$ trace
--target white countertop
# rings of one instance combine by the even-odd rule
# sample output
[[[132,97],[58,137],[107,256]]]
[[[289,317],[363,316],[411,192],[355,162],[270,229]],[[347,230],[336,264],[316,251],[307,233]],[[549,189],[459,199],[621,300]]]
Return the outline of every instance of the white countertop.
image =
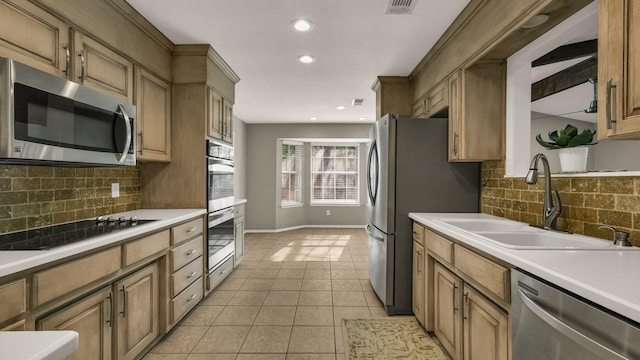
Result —
[[[123,216],[127,218],[135,216],[140,220],[158,220],[153,222],[139,225],[134,227],[103,235],[94,238],[47,250],[11,251],[0,251],[0,277],[5,276],[37,266],[78,254],[97,248],[121,241],[126,238],[135,237],[173,226],[175,224],[188,220],[206,213],[206,209],[142,209],[110,215],[117,217]]]
[[[409,217],[464,244],[491,255],[550,282],[637,322],[640,322],[640,261],[640,251],[610,250],[525,250],[511,249],[494,244],[479,236],[454,226],[438,221],[438,219],[454,218],[475,219],[505,219],[485,214],[473,213],[410,213]]]
[[[78,348],[78,333],[74,331],[8,331],[6,332],[0,332],[0,356],[2,359],[23,360],[63,360]]]

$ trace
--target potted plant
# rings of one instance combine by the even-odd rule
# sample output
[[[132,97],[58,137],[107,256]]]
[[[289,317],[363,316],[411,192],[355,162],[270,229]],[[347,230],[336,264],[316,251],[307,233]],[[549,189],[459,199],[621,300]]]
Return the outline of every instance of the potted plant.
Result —
[[[548,133],[549,141],[543,140],[540,133],[536,137],[536,141],[542,146],[548,149],[558,149],[561,167],[561,171],[568,172],[585,171],[588,154],[588,147],[585,145],[592,145],[598,143],[593,141],[596,131],[594,130],[586,129],[579,133],[577,128],[569,123],[565,128],[559,131],[555,130]]]

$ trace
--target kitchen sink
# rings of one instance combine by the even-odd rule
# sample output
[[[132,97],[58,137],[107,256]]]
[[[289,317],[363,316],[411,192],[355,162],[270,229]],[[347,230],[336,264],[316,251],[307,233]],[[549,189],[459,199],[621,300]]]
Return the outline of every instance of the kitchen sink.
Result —
[[[546,230],[523,223],[506,219],[481,219],[459,218],[439,218],[438,221],[482,237],[495,245],[516,250],[625,250],[640,250],[638,247],[622,247],[614,245],[612,241],[586,236],[555,231]]]
[[[503,232],[507,231],[512,232],[521,231],[526,232],[540,230],[526,224],[508,220],[492,219],[438,219],[439,221],[459,228],[471,232]]]
[[[622,247],[616,246],[610,241],[579,235],[553,232],[545,230],[538,231],[516,232],[476,232],[477,235],[484,237],[500,246],[515,249],[533,249],[537,250],[544,249],[577,250],[585,250],[589,249],[596,250],[620,250],[637,249],[639,248]]]

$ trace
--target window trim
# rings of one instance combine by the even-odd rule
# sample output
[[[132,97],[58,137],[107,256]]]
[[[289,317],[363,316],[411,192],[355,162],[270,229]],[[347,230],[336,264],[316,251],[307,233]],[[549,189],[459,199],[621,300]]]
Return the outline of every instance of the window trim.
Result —
[[[279,179],[280,177],[280,208],[288,208],[301,207],[304,205],[303,198],[303,186],[302,188],[304,172],[303,152],[304,143],[295,141],[287,140],[283,139],[280,144],[279,148],[280,158]],[[298,199],[293,201],[291,200],[282,200],[282,177],[285,173],[282,167],[282,149],[284,145],[296,146],[300,146],[299,157],[299,163],[300,167],[297,172],[295,171],[287,171],[286,174],[298,174]]]

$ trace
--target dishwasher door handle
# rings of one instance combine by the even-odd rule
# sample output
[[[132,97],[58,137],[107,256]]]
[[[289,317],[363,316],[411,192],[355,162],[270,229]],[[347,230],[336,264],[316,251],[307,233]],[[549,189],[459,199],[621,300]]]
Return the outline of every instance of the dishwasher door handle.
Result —
[[[371,229],[371,227],[368,223],[365,228],[366,231],[369,236],[374,239],[381,242],[384,242],[384,237],[379,237],[374,234],[370,229]]]
[[[561,334],[587,349],[593,353],[605,359],[626,360],[629,359],[617,353],[612,350],[588,337],[543,309],[537,303],[532,300],[518,287],[517,295],[525,306],[546,323],[561,333]]]

